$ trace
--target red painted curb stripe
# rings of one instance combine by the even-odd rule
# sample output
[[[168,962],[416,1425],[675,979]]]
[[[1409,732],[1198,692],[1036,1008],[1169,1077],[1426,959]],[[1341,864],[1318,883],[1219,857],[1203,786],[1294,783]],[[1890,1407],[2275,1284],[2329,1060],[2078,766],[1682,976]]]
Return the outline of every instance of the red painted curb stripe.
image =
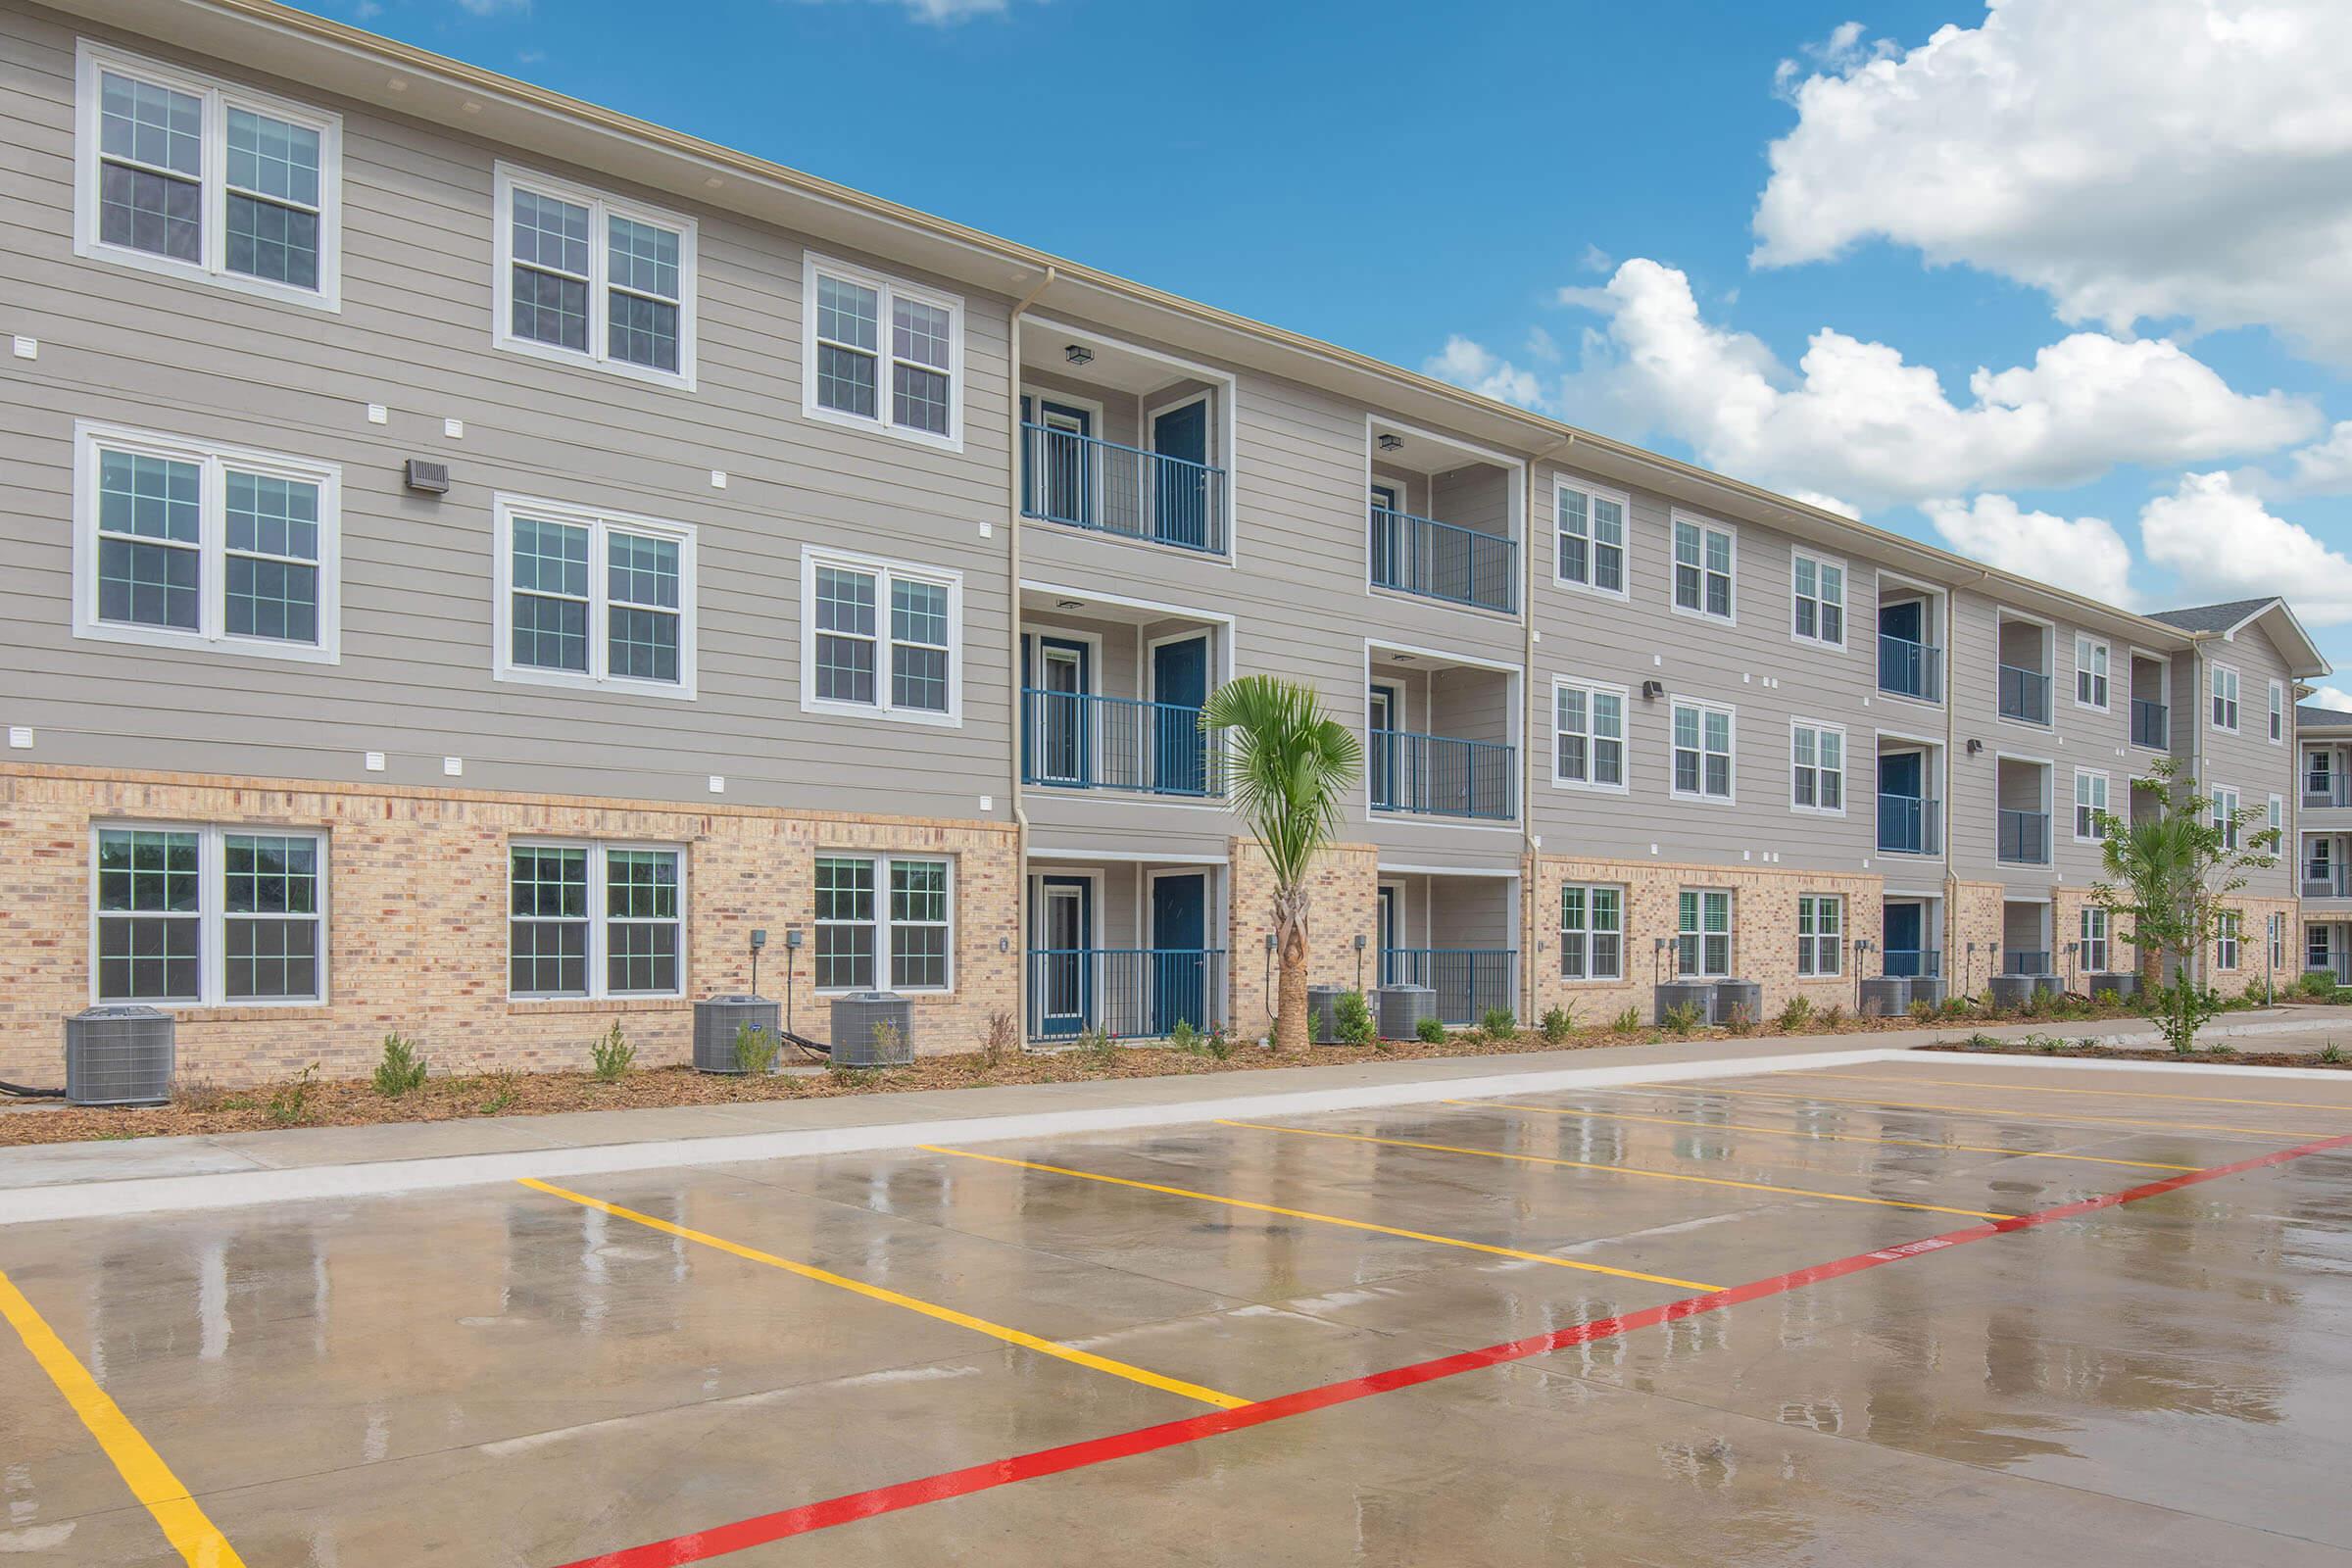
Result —
[[[2202,1183],[2351,1146],[2352,1135],[2342,1135],[2162,1179],[2112,1194],[1990,1222],[1541,1335],[1289,1394],[1229,1410],[1212,1412],[827,1499],[566,1564],[563,1568],[672,1568],[866,1518],[1215,1437],[1391,1392],[1527,1358],[1812,1286],[1904,1259],[2144,1200]]]

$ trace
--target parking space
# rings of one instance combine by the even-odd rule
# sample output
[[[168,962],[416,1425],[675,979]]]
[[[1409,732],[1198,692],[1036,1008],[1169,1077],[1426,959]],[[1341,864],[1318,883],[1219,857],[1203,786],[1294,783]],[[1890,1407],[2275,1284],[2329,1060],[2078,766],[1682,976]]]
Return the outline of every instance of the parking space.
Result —
[[[1944,1063],[1899,1063],[1063,1139],[515,1184],[447,1194],[0,1230],[0,1544],[11,1562],[578,1565],[970,1562],[1298,1563],[2122,1560],[2347,1562],[2352,1537],[2332,1482],[2352,1455],[2352,1147],[2309,1147],[2352,1135],[2352,1083]]]

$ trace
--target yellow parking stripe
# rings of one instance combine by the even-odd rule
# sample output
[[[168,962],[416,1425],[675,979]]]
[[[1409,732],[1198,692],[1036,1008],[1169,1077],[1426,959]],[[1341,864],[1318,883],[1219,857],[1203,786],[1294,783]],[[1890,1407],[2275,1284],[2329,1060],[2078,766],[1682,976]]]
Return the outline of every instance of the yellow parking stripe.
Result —
[[[1968,1115],[2042,1121],[2073,1125],[2112,1125],[2179,1131],[2214,1132],[2296,1142],[2334,1135],[2334,1130],[2292,1131],[2244,1127],[2229,1124],[2180,1123],[2078,1113],[2063,1115],[1987,1106],[1898,1101],[1874,1097],[1851,1097],[1738,1089],[1711,1084],[1699,1087],[1687,1083],[1651,1083],[1604,1093],[1673,1093],[1687,1095],[1719,1095],[1897,1109],[1921,1109]]]
[[[0,1314],[13,1326],[39,1366],[47,1374],[189,1568],[243,1568],[243,1560],[192,1497],[187,1489],[7,1276],[0,1272]]]
[[[1806,1130],[1527,1104],[1507,1102],[1453,1100],[1442,1102],[1464,1107],[1492,1107],[1585,1119],[1604,1119],[1696,1128],[1712,1131],[1739,1131],[1815,1141],[1841,1142],[2090,1162],[2146,1169],[2188,1171],[2198,1166],[2047,1151],[2031,1151],[1989,1146],[1818,1132]]]
[[[1056,1358],[1221,1408],[1238,1408],[1253,1401],[1073,1348],[890,1290],[805,1264],[531,1178],[519,1178],[521,1184],[538,1191],[767,1266],[949,1323]]]
[[[1453,1238],[1342,1217],[1005,1156],[994,1155],[941,1146],[922,1146],[927,1152],[1077,1178],[1258,1212],[1450,1247],[1702,1293],[1720,1291],[1720,1286],[1564,1258],[1545,1253]]]
[[[2113,1090],[2099,1090],[1970,1080],[1950,1080],[1889,1075],[1866,1075],[1808,1070],[1796,1076],[1857,1082],[1928,1085],[2035,1094],[2137,1099],[2325,1111],[2352,1114],[2352,1103],[2341,1104]],[[2352,1073],[2345,1080],[2352,1084]]]
[[[1274,1132],[1580,1169],[1612,1174],[1747,1190],[1806,1198],[1950,1214],[1982,1219],[2006,1219],[2012,1215],[1927,1203],[1840,1194],[1635,1167],[1348,1133],[1220,1119],[1219,1124]]]

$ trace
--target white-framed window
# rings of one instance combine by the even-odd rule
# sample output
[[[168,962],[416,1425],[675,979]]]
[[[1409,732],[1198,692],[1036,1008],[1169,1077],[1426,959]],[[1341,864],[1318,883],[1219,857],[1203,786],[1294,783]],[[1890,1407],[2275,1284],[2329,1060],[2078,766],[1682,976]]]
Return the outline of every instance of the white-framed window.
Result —
[[[2096,974],[2110,972],[2109,909],[2096,906],[2084,906],[2080,912],[2080,964],[2083,973]]]
[[[2306,968],[2314,970],[2331,970],[2333,966],[2331,958],[2331,947],[2328,926],[2315,923],[2307,926],[2307,948]]]
[[[961,450],[963,301],[958,297],[810,254],[804,267],[804,412],[811,418],[867,427],[955,450]]]
[[[2332,797],[2333,752],[2324,748],[2313,748],[2306,751],[2305,760],[2306,774],[2304,788],[2306,794],[2319,797]]]
[[[1671,792],[1675,798],[1726,802],[1734,801],[1735,713],[1733,709],[1677,698],[1672,705],[1672,761]]]
[[[78,44],[74,254],[329,311],[339,309],[340,117],[83,40]]]
[[[947,725],[960,725],[961,574],[808,546],[803,553],[802,703],[804,710]]]
[[[2326,884],[2333,881],[2333,840],[2325,836],[2316,836],[2307,841],[2305,879],[2310,882]]]
[[[2269,964],[2273,974],[2284,968],[2285,932],[2285,917],[2281,912],[2273,911],[2267,917],[2267,944]]]
[[[1628,789],[1626,762],[1626,693],[1623,688],[1559,677],[1554,683],[1555,736],[1553,783],[1558,786],[1617,791]]]
[[[1837,649],[1845,648],[1846,567],[1841,560],[1800,550],[1792,553],[1793,611],[1792,635],[1797,640]]]
[[[1626,544],[1628,505],[1623,495],[1562,481],[1555,490],[1557,529],[1556,578],[1559,583],[1620,598],[1628,597]]]
[[[940,857],[825,854],[815,858],[815,987],[820,993],[885,989],[903,993],[951,991],[954,983],[954,882],[952,861]]]
[[[1731,967],[1733,896],[1728,890],[1682,889],[1678,898],[1677,974],[1687,978],[1728,978]]]
[[[510,997],[527,999],[683,996],[684,964],[684,854],[674,847],[592,842],[517,840],[510,844]]]
[[[75,424],[74,636],[159,647],[199,646],[221,652],[328,663],[339,662],[339,467],[300,459],[85,422]]]
[[[496,680],[579,687],[691,700],[696,696],[696,538],[691,526],[503,493],[494,498],[496,550],[494,625]]]
[[[2100,816],[2109,811],[2109,775],[2103,771],[2078,768],[2074,775],[2074,836],[2078,843],[2097,842],[2103,837],[2099,825]]]
[[[1791,722],[1791,808],[1831,814],[1843,814],[1845,808],[1843,791],[1845,733],[1842,726],[1798,719]]]
[[[2271,744],[2282,746],[2286,733],[2286,694],[2284,685],[2274,678],[2268,682],[2268,724],[2267,737]]]
[[[94,1002],[203,1005],[255,1005],[320,1003],[327,997],[327,837],[318,831],[260,826],[103,823],[92,834],[92,994]]]
[[[1736,618],[1734,584],[1736,565],[1736,533],[1729,525],[1676,514],[1672,518],[1673,558],[1672,607],[1676,612],[1731,620]]]
[[[2235,970],[2240,966],[2240,914],[2234,910],[2221,911],[2216,917],[2215,960],[2217,969]]]
[[[586,365],[653,382],[694,388],[696,373],[698,234],[696,220],[502,163],[495,170],[494,344],[499,348],[563,363]]]
[[[1833,895],[1800,895],[1797,901],[1797,972],[1800,977],[1836,977],[1841,973],[1843,899]]]
[[[2235,734],[2239,729],[2240,710],[2239,705],[2240,683],[2239,671],[2234,667],[2217,662],[2210,667],[2210,716],[2212,728]]]
[[[2110,645],[2105,641],[2083,634],[2077,634],[2075,644],[2076,687],[2076,706],[2105,711],[2110,707]]]
[[[2266,826],[2275,835],[2271,853],[2278,854],[2283,842],[2283,831],[2285,823],[2284,798],[2278,794],[2270,794],[2267,804]]]
[[[1560,973],[1563,979],[1586,981],[1617,981],[1624,977],[1624,922],[1625,893],[1623,886],[1571,884],[1562,888],[1560,928],[1561,944]]]
[[[2241,808],[2241,798],[2238,789],[2216,785],[2212,791],[2212,827],[2222,835],[2225,850],[2235,852],[2239,846],[2238,813]]]

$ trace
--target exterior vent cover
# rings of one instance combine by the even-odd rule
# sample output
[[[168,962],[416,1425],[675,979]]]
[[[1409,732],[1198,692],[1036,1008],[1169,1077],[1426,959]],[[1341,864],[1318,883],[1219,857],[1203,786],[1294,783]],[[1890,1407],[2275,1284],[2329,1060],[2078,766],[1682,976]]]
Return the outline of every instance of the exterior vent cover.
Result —
[[[831,1010],[831,1061],[837,1065],[858,1068],[910,1065],[913,1059],[910,1000],[889,992],[858,992],[835,999]],[[886,1054],[876,1039],[876,1030],[886,1023],[897,1030],[897,1046]]]
[[[413,458],[406,461],[404,471],[404,482],[407,488],[417,493],[436,495],[446,494],[451,488],[447,464]]]
[[[738,1027],[748,1024],[780,1044],[778,1003],[751,995],[722,995],[699,1001],[694,1004],[693,1062],[698,1071],[731,1074],[740,1073],[736,1050]],[[782,1054],[779,1049],[773,1070],[781,1067]]]
[[[174,1021],[171,1015],[140,1004],[94,1006],[66,1020],[67,1099],[74,1105],[125,1105],[160,1104],[169,1101],[175,1068]]]
[[[1392,1040],[1410,1040],[1416,1038],[1421,1020],[1436,1016],[1436,994],[1433,988],[1415,985],[1396,985],[1381,988],[1378,993],[1377,1019],[1380,1038]]]

